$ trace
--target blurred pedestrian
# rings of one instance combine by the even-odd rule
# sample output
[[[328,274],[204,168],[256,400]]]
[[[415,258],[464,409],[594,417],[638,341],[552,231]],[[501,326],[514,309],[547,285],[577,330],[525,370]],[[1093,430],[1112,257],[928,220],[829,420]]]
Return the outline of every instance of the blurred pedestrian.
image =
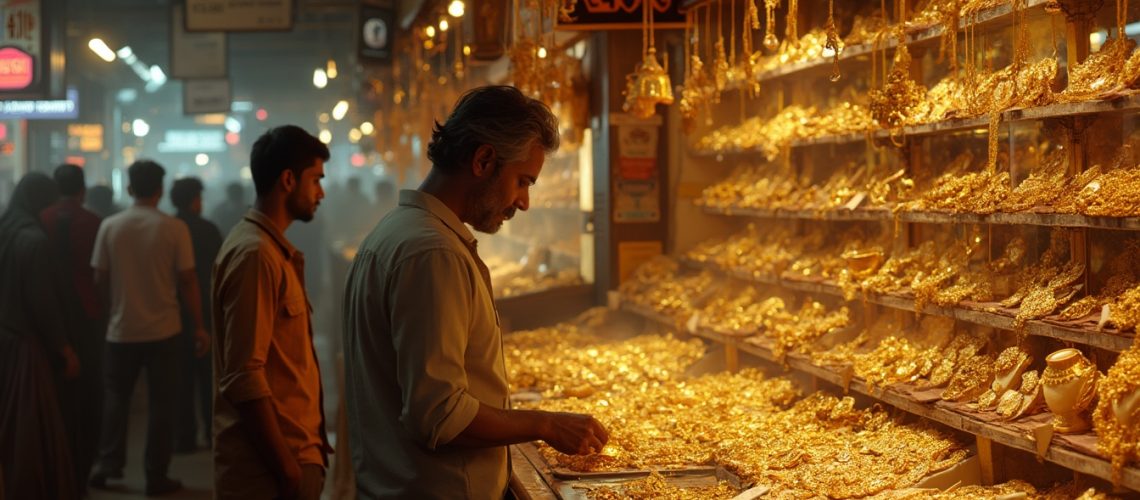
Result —
[[[378,181],[375,185],[375,199],[373,204],[375,217],[372,223],[375,224],[398,205],[398,195],[395,183],[390,179],[385,178]]]
[[[183,369],[182,386],[178,394],[177,426],[174,451],[183,453],[196,451],[199,447],[198,428],[204,429],[206,443],[211,439],[212,403],[212,356],[196,356],[194,341],[194,319],[186,301],[182,300],[181,314],[182,322],[181,346]],[[209,295],[213,262],[217,255],[223,239],[218,227],[201,217],[204,185],[197,177],[175,180],[170,190],[171,203],[176,207],[176,217],[185,223],[189,231],[194,254],[195,268],[199,285],[203,322],[209,328],[211,324]]]
[[[77,355],[67,339],[63,317],[58,314],[60,304],[58,280],[50,275],[56,267],[48,238],[39,221],[38,214],[56,200],[57,192],[53,181],[42,173],[29,173],[17,184],[7,209],[0,218],[0,328],[0,486],[0,497],[15,499],[76,499],[78,495],[71,455],[59,405],[56,378],[74,379],[82,370]]]
[[[104,381],[105,397],[100,453],[90,484],[95,487],[106,487],[107,480],[122,478],[126,459],[126,432],[134,384],[143,368],[147,373],[148,420],[145,456],[146,494],[151,495],[181,490],[181,482],[167,476],[172,452],[175,404],[180,374],[179,335],[182,329],[178,296],[185,301],[194,321],[195,341],[200,356],[208,350],[209,339],[202,320],[199,288],[190,236],[186,224],[159,211],[165,169],[154,161],[140,160],[128,167],[129,191],[135,202],[130,208],[105,220],[99,230],[92,262],[97,286],[109,292],[110,320],[106,336]]]
[[[86,201],[85,207],[93,213],[104,219],[121,211],[121,207],[117,206],[113,201],[114,193],[110,187],[103,185],[91,186],[85,197]]]
[[[257,195],[255,205],[228,235],[215,265],[212,297],[215,337],[215,497],[221,499],[319,499],[330,452],[322,404],[323,392],[313,340],[311,313],[304,282],[305,257],[283,235],[293,221],[311,221],[324,194],[321,184],[329,151],[322,142],[297,126],[283,126],[269,130],[253,144],[250,165]]]
[[[249,206],[245,199],[245,191],[243,186],[238,182],[232,182],[226,186],[225,190],[226,198],[211,211],[209,219],[218,227],[224,237],[240,222],[249,208]]]
[[[74,347],[82,369],[77,379],[61,383],[61,404],[66,426],[68,430],[79,493],[83,495],[98,448],[102,402],[101,370],[105,329],[105,312],[97,297],[90,263],[101,218],[83,207],[86,191],[83,168],[72,164],[64,164],[55,169],[53,176],[61,196],[59,200],[39,215],[56,256],[62,282],[60,287],[63,303],[59,311],[63,316],[70,342]]]

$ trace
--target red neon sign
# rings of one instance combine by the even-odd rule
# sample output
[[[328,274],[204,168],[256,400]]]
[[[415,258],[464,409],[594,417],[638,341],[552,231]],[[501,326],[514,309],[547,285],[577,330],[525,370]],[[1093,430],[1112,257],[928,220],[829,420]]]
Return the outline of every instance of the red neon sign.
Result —
[[[0,90],[19,90],[27,88],[32,84],[34,77],[34,61],[31,55],[17,48],[7,47],[0,50]]]

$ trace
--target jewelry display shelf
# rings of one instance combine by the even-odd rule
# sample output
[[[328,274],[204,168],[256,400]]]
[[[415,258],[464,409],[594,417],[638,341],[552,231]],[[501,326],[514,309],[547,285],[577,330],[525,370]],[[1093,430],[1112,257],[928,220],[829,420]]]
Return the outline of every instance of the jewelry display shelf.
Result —
[[[888,209],[858,209],[850,210],[841,208],[826,210],[805,209],[793,210],[703,206],[702,210],[707,214],[772,219],[845,221],[892,221],[934,224],[970,224],[1025,225],[1060,227],[1076,227],[1102,229],[1140,230],[1140,217],[1096,217],[1073,214],[1019,212],[1015,213],[997,213],[985,215],[962,213],[932,212],[901,212],[896,214]]]
[[[781,65],[777,68],[756,73],[755,80],[760,83],[796,75],[802,72],[829,67],[833,61],[833,57],[823,57],[813,60]],[[986,30],[1012,23],[1012,5],[1004,4],[999,6],[984,10],[978,13],[975,23],[964,17],[959,22],[959,30],[972,26]],[[865,43],[843,47],[839,58],[841,63],[866,57],[877,48],[894,49],[899,43],[893,38],[888,38],[877,47],[872,43]],[[944,33],[944,26],[940,25],[919,28],[909,31],[906,37],[906,44],[913,45],[929,42],[939,39]],[[710,0],[697,0],[683,3],[682,9],[688,10],[708,2]],[[1029,0],[1025,9],[1032,9],[1048,3],[1048,0]],[[738,90],[744,87],[740,82],[729,86],[727,90]]]
[[[862,380],[855,377],[849,369],[839,370],[818,366],[802,355],[791,354],[780,360],[770,349],[742,341],[744,338],[728,336],[705,330],[689,331],[694,335],[726,346],[726,354],[730,359],[727,364],[731,367],[737,364],[732,358],[741,352],[775,363],[837,386],[845,391],[854,391],[920,417],[928,419],[993,442],[1032,453],[1037,453],[1037,445],[1034,438],[1022,432],[1002,425],[984,421],[969,415],[957,412],[942,402],[924,403],[889,387],[871,388]],[[1043,456],[1045,460],[1075,471],[1111,481],[1111,464],[1103,457],[1087,454],[1063,446],[1051,444]],[[677,328],[676,321],[634,304],[628,304],[624,301],[620,304],[622,309],[668,327]],[[1128,467],[1123,470],[1121,485],[1132,490],[1140,490],[1140,469]]]
[[[1076,344],[1085,345],[1114,352],[1121,352],[1129,348],[1134,342],[1134,336],[1083,328],[1063,326],[1044,321],[1034,320],[1027,323],[1026,332],[1030,335],[1055,339]],[[692,267],[709,270],[738,279],[763,284],[780,286],[787,289],[802,292],[843,297],[843,292],[841,288],[831,283],[789,279],[784,277],[756,276],[746,272],[722,269],[718,266],[685,259],[685,263]],[[946,307],[928,304],[921,312],[927,314],[948,317],[969,323],[1012,331],[1014,318],[1006,315],[961,307]],[[914,298],[892,295],[870,294],[861,294],[852,301],[862,301],[904,311],[915,312]]]
[[[1017,122],[1115,112],[1127,112],[1140,110],[1140,94],[1133,92],[1114,98],[1072,103],[1057,103],[1038,107],[1008,110],[1002,113],[1002,122]],[[935,123],[903,127],[894,131],[882,129],[871,132],[821,136],[816,138],[794,140],[790,143],[791,147],[798,148],[819,145],[837,145],[865,141],[869,137],[880,139],[887,139],[891,137],[921,136],[988,128],[989,117],[953,119]],[[701,157],[748,154],[761,152],[759,148],[730,148],[722,151],[693,150],[690,154]]]

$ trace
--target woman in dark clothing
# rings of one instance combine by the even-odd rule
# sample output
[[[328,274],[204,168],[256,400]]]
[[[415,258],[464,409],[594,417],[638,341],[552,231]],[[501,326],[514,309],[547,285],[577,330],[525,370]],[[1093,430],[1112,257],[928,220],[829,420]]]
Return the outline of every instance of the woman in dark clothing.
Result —
[[[75,499],[77,492],[66,433],[64,429],[56,387],[56,376],[75,378],[80,369],[76,355],[67,340],[64,324],[59,311],[60,304],[51,247],[37,215],[57,198],[55,183],[47,175],[31,172],[18,183],[7,211],[0,218],[0,283],[0,484],[4,485],[0,497],[16,499],[33,498]]]

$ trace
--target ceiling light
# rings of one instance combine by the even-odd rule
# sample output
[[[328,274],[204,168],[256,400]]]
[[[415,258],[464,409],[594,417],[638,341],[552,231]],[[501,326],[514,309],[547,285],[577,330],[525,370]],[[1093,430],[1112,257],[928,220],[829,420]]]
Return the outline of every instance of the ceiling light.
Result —
[[[440,32],[444,32],[448,31],[449,27],[449,22],[445,19],[441,19],[439,23],[439,30]]]
[[[150,130],[150,126],[145,120],[141,119],[136,119],[132,121],[131,128],[135,136],[140,138],[144,137],[148,134]]]
[[[332,118],[338,121],[342,120],[346,115],[349,109],[349,103],[345,100],[340,100],[335,106],[332,111]]]
[[[114,61],[116,57],[115,53],[111,50],[105,42],[99,38],[93,38],[89,41],[88,46],[95,54],[106,62],[110,62]]]
[[[434,26],[433,26],[428,25],[425,30],[425,33],[427,37],[432,38],[436,35],[436,30]]]
[[[363,135],[371,135],[374,131],[374,125],[370,122],[366,121],[361,124],[359,128]]]
[[[326,73],[329,80],[337,78],[338,74],[337,64],[334,59],[329,59],[327,63],[327,68]]]
[[[328,130],[320,130],[318,137],[321,142],[325,144],[331,143],[332,137],[332,133]]]
[[[209,162],[209,155],[202,153],[195,155],[195,163],[199,166],[206,166]]]
[[[453,0],[449,5],[447,9],[448,13],[452,16],[457,18],[464,16],[465,12],[465,3],[461,0]]]
[[[327,86],[328,82],[328,75],[324,69],[319,68],[314,70],[312,82],[314,86],[318,89],[323,89]]]

